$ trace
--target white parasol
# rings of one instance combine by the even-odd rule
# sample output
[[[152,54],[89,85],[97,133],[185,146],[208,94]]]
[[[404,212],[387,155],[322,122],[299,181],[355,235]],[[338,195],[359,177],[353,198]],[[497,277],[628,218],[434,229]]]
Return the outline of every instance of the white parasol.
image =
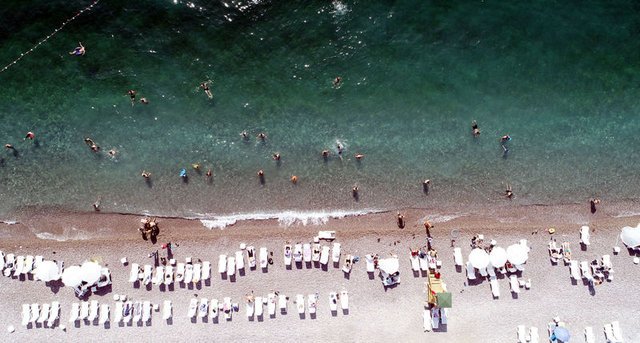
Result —
[[[47,282],[55,280],[59,280],[61,276],[59,269],[56,263],[52,261],[42,261],[38,266],[35,271],[35,278]]]
[[[378,268],[382,271],[390,275],[395,274],[399,269],[399,262],[398,258],[394,257],[389,257],[391,258],[380,259],[378,262]]]
[[[528,258],[528,254],[527,247],[521,244],[513,244],[508,247],[506,251],[508,261],[515,265],[519,265],[525,263]]]
[[[91,285],[96,283],[100,279],[101,271],[101,266],[95,262],[87,261],[82,264],[81,268],[82,280]]]
[[[489,255],[491,265],[496,268],[502,268],[505,264],[507,260],[507,253],[505,249],[501,247],[494,247]]]
[[[627,247],[631,248],[635,248],[640,246],[640,224],[636,227],[629,227],[629,226],[622,228],[622,233],[621,231],[620,237],[622,241]]]
[[[486,268],[489,264],[490,260],[489,256],[486,251],[482,249],[476,248],[477,249],[473,249],[469,255],[469,261],[474,268],[481,269]]]
[[[70,267],[65,269],[63,273],[62,274],[62,282],[68,287],[75,287],[79,286],[82,282],[82,275],[81,268],[78,266],[72,266]]]

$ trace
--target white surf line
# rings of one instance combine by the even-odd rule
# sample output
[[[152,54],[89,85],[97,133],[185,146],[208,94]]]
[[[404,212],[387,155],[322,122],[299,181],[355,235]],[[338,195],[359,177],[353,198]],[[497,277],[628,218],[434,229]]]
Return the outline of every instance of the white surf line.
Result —
[[[72,17],[68,19],[57,28],[49,35],[40,41],[30,49],[24,53],[21,53],[19,57],[1,69],[0,72],[1,73],[5,71],[18,62],[24,57],[31,53],[41,45],[51,38],[57,33],[63,29],[66,25],[74,20],[85,12],[90,10],[101,0],[95,0],[92,4],[84,8],[77,13]]]

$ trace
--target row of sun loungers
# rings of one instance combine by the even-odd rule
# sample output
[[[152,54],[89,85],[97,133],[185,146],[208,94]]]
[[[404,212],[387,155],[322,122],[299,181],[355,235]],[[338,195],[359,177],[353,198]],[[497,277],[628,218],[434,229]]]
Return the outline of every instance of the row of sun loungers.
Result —
[[[210,279],[210,262],[206,261],[200,263],[177,263],[176,267],[170,265],[166,266],[159,266],[155,268],[155,275],[154,268],[150,265],[145,265],[141,273],[139,264],[131,263],[131,270],[129,280],[132,283],[140,281],[144,285],[148,285],[152,283],[155,285],[159,285],[163,284],[168,285],[172,284],[174,281],[180,283],[197,283]]]
[[[187,317],[195,321],[196,316],[201,318],[217,319],[221,309],[225,320],[231,320],[234,309],[237,305],[232,304],[230,297],[224,297],[221,304],[217,299],[213,299],[210,301],[206,298],[201,298],[199,302],[197,298],[191,298],[188,310]],[[166,314],[162,316],[169,318],[171,314]]]
[[[530,327],[528,337],[527,334],[526,327],[523,325],[518,325],[517,330],[517,335],[518,343],[539,343],[540,341],[539,331],[537,327]]]
[[[34,256],[30,255],[24,256],[21,255],[17,256],[11,253],[6,255],[4,252],[0,251],[0,267],[4,276],[9,277],[19,277],[20,275],[24,275],[33,274],[35,270],[38,266],[44,260],[42,256]]]
[[[22,319],[21,324],[24,326],[28,326],[30,324],[38,324],[44,327],[45,323],[49,327],[53,327],[57,322],[59,318],[60,308],[59,302],[55,301],[50,304],[48,303],[43,304],[41,308],[38,303],[30,304],[22,304],[22,313],[21,315]]]

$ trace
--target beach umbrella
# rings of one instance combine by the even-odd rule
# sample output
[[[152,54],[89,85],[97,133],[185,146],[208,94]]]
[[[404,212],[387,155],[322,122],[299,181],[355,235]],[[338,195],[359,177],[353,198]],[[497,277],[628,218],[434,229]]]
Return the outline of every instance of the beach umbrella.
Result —
[[[55,280],[59,280],[61,276],[58,267],[56,263],[52,261],[43,261],[38,266],[35,271],[35,277],[40,280],[47,282]]]
[[[62,275],[62,282],[68,287],[75,287],[79,286],[82,282],[82,274],[80,266],[72,266],[65,269]]]
[[[94,284],[100,279],[101,271],[101,266],[95,262],[87,261],[82,264],[81,268],[82,280],[88,283],[89,285]]]
[[[390,258],[380,259],[378,263],[378,268],[382,271],[390,275],[392,275],[399,271],[399,262],[398,258],[393,257],[395,258]]]
[[[481,269],[486,268],[489,264],[490,260],[489,255],[486,251],[482,249],[477,248],[472,250],[470,254],[468,259],[474,268]]]
[[[508,261],[515,265],[519,265],[525,263],[528,258],[528,254],[527,247],[521,244],[513,244],[508,247],[506,251]]]
[[[449,292],[445,292],[441,293],[437,293],[436,296],[436,302],[438,307],[443,308],[451,308],[452,306],[452,294]]]
[[[569,332],[566,328],[561,326],[557,326],[554,330],[553,333],[556,339],[563,342],[569,342],[570,337],[571,337]]]
[[[489,255],[490,262],[492,266],[496,268],[500,268],[504,266],[507,260],[507,253],[505,249],[501,247],[494,247],[491,251]]]
[[[626,246],[630,248],[634,248],[640,246],[640,224],[636,227],[630,227],[628,226],[623,228],[620,237],[622,241]]]

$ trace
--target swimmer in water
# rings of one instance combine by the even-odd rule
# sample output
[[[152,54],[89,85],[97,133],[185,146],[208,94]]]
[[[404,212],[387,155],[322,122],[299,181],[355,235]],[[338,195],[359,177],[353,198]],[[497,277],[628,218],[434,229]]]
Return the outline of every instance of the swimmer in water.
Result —
[[[136,98],[136,96],[137,92],[134,90],[130,90],[126,93],[130,96],[131,103],[133,107],[134,106]]]
[[[272,160],[279,161],[280,161],[281,157],[279,153],[274,153],[272,157],[274,159]]]
[[[85,55],[86,51],[85,47],[83,46],[81,42],[79,42],[79,46],[74,49],[73,51],[69,52],[70,55],[81,56]]]
[[[210,92],[209,83],[210,83],[209,81],[205,81],[200,84],[200,88],[202,88],[209,99],[212,99],[213,97],[211,90]]]
[[[507,187],[505,191],[505,196],[510,199],[512,199],[514,195],[511,185],[507,185]]]
[[[326,149],[321,152],[322,157],[326,160],[329,156],[330,153],[328,149],[327,151]]]
[[[267,137],[266,134],[261,132],[261,133],[258,134],[257,137],[259,140],[264,142],[265,141]]]
[[[249,135],[247,131],[245,130],[243,130],[240,134],[240,136],[244,139],[242,140],[248,141],[249,139]]]
[[[141,174],[141,175],[145,180],[149,180],[151,176],[151,173],[144,171]]]
[[[140,99],[140,103],[145,104],[143,105],[148,105],[149,103],[148,99],[144,97]]]
[[[35,138],[35,134],[33,132],[29,131],[26,135],[24,139],[26,140],[27,139],[33,140]]]
[[[296,175],[292,175],[290,179],[290,180],[294,185],[297,184],[298,178]]]
[[[87,138],[84,139],[84,141],[86,144],[90,146],[95,144],[93,140],[92,139],[87,137]]]
[[[365,155],[363,154],[357,153],[359,154],[355,154],[356,161],[357,160],[359,161],[363,159]]]
[[[480,135],[480,131],[477,124],[476,120],[473,120],[472,123],[472,134],[474,137],[478,137]]]
[[[333,81],[333,87],[335,88],[339,88],[341,86],[342,82],[342,78],[339,76],[337,76]]]
[[[211,178],[213,175],[212,170],[209,168],[206,173],[206,177],[209,178]]]
[[[110,149],[108,152],[109,156],[113,158],[115,158],[117,153],[117,150],[113,149]]]
[[[359,190],[357,185],[355,185],[354,187],[353,185],[352,192],[352,196],[357,199],[358,199],[359,195]]]
[[[505,135],[500,138],[500,142],[503,143],[510,141],[511,139],[510,135]]]
[[[95,143],[90,146],[90,148],[91,150],[96,153],[100,151],[100,147],[96,144]]]
[[[336,146],[337,148],[339,157],[342,159],[342,155],[344,148],[344,147],[339,141]]]
[[[5,144],[5,148],[9,150],[15,150],[14,146],[11,144]]]
[[[192,168],[197,171],[201,171],[200,170],[201,165],[198,163],[194,163],[196,164],[192,164]]]

